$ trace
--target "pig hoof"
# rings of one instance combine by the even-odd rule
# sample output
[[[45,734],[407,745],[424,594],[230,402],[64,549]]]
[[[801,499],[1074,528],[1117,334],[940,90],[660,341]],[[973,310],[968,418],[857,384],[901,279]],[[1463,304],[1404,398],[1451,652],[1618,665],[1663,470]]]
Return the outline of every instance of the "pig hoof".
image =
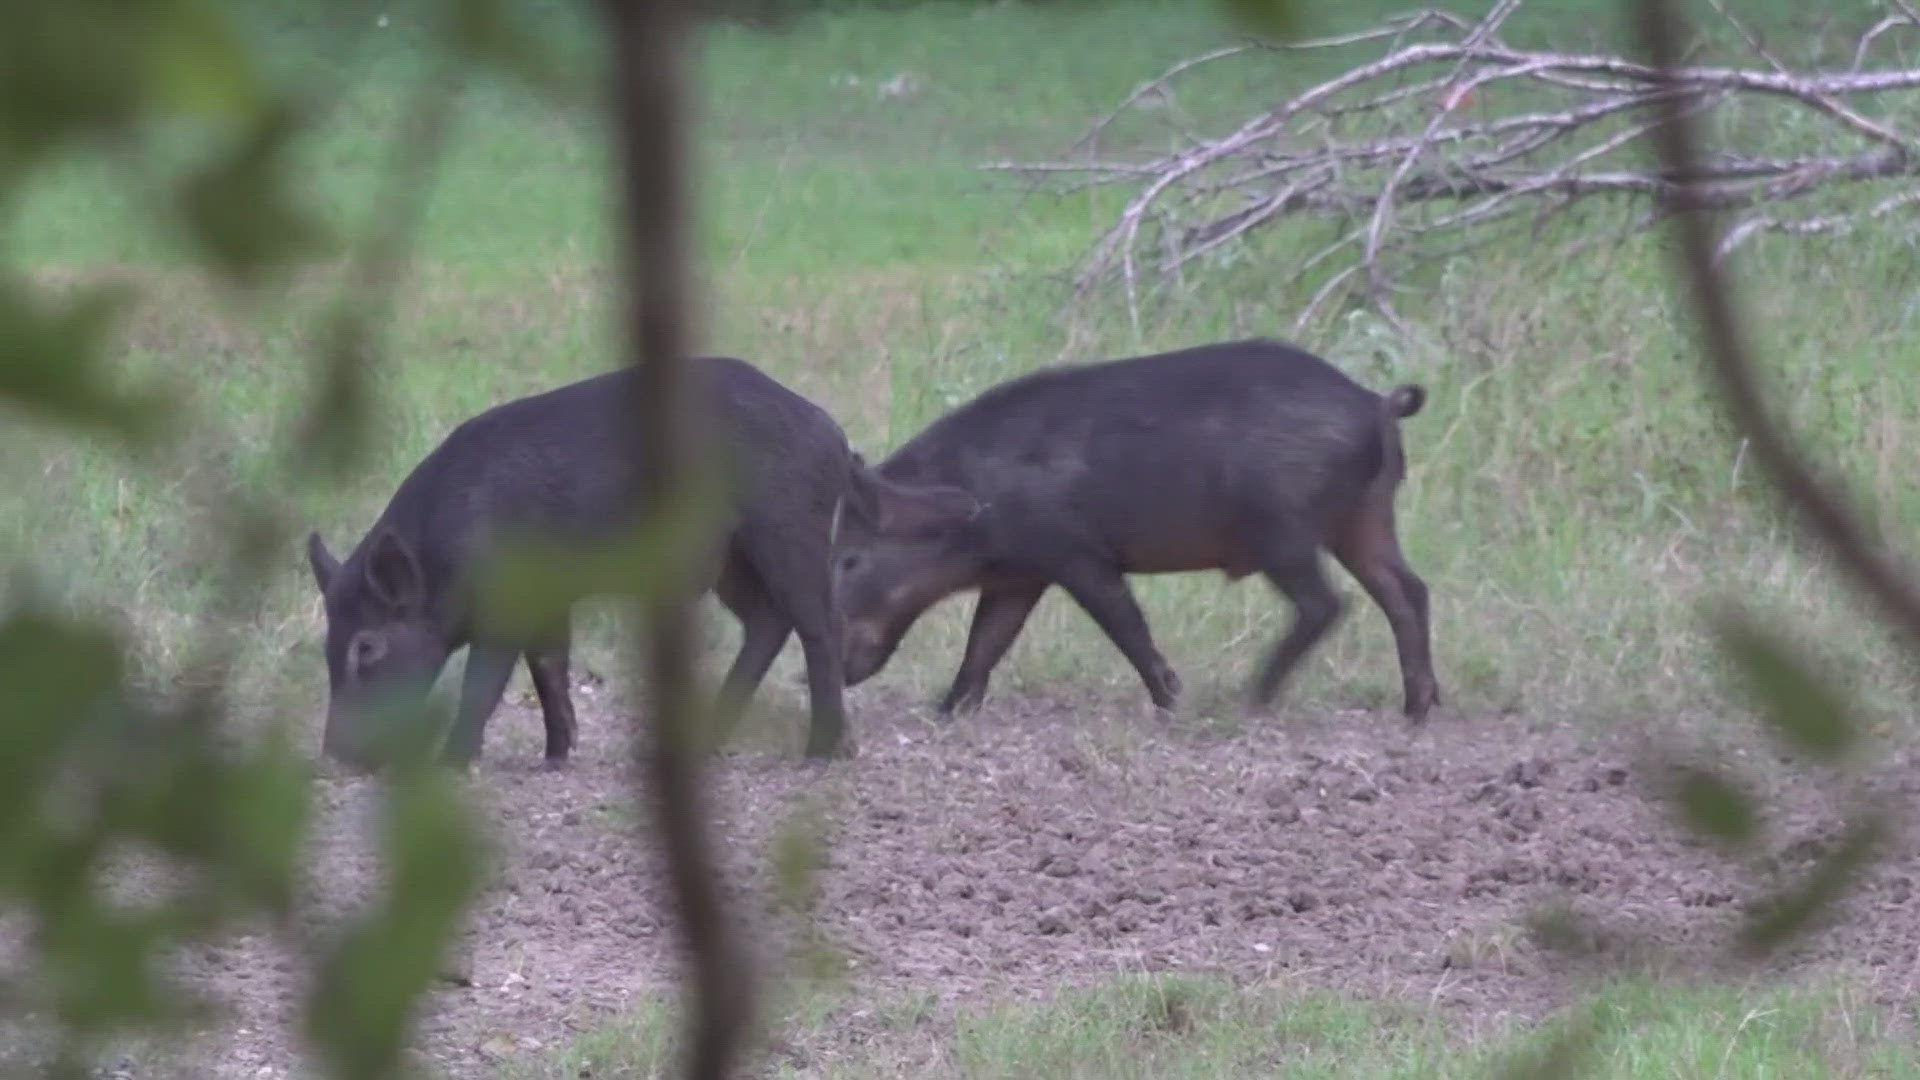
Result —
[[[805,751],[804,760],[809,764],[823,766],[831,761],[842,760],[850,760],[857,756],[857,748],[851,738],[843,737],[834,745],[810,744]]]
[[[1179,676],[1170,668],[1163,668],[1161,676],[1165,691],[1170,703],[1172,699],[1176,699],[1182,694],[1183,684]]]
[[[543,770],[550,772],[563,772],[571,769],[571,761],[569,756],[549,756],[543,759]]]
[[[984,696],[983,692],[962,692],[951,695],[939,705],[936,714],[940,720],[950,721],[964,716],[971,716],[979,710]]]
[[[1421,694],[1409,694],[1405,701],[1403,712],[1410,723],[1418,725],[1426,720],[1432,708],[1440,705],[1440,695],[1436,687]]]

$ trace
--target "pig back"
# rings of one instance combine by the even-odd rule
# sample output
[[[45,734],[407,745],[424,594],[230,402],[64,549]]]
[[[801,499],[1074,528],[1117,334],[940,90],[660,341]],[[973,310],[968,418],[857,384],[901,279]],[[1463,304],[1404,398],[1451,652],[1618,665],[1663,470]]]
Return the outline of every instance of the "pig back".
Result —
[[[1247,515],[1318,515],[1358,493],[1380,470],[1383,460],[1382,399],[1315,355],[1280,342],[1255,340],[1208,345],[1148,356],[1045,370],[999,385],[937,420],[879,467],[891,480],[948,483],[966,488],[999,513],[1017,511],[1026,520],[1073,521],[1082,529],[1134,532],[1228,524]]]
[[[380,519],[414,541],[429,576],[448,581],[504,531],[526,528],[591,538],[631,523],[635,513],[636,477],[650,466],[635,446],[634,368],[622,368],[488,409],[457,426],[402,482]],[[718,454],[736,515],[755,513],[771,501],[830,507],[845,473],[846,443],[836,423],[820,409],[740,359],[707,356],[692,363],[693,393],[700,395],[711,423],[696,431],[697,437],[718,436],[706,446]]]

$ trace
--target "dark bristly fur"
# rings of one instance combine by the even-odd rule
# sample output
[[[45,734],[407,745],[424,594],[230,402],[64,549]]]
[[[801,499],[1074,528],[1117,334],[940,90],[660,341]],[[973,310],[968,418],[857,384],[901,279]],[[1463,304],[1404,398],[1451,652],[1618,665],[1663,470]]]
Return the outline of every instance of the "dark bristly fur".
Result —
[[[576,739],[568,676],[570,633],[565,619],[533,641],[485,640],[473,623],[471,572],[505,531],[534,529],[585,539],[633,522],[630,425],[633,369],[622,369],[492,408],[461,424],[404,479],[374,526],[343,562],[334,558],[316,533],[308,539],[309,562],[325,601],[330,699],[323,744],[326,753],[363,767],[380,732],[368,731],[361,705],[379,688],[431,680],[458,647],[471,645],[454,725],[442,759],[463,766],[480,753],[485,729],[519,657],[524,656],[541,705],[549,762],[566,760]],[[743,643],[722,687],[724,711],[745,706],[790,634],[797,632],[807,659],[812,717],[806,753],[824,757],[843,750],[844,714],[839,636],[830,583],[830,535],[851,475],[868,504],[889,506],[890,486],[870,476],[831,416],[741,359],[719,357],[697,360],[691,373],[727,431],[735,511],[709,579],[691,584],[713,590],[742,623]]]
[[[1060,585],[1088,612],[1136,669],[1155,705],[1171,707],[1180,682],[1157,649],[1124,575],[1217,569],[1233,580],[1258,571],[1293,602],[1297,616],[1252,683],[1253,703],[1269,704],[1299,661],[1331,628],[1342,608],[1319,563],[1325,546],[1357,577],[1391,622],[1403,675],[1406,715],[1421,720],[1441,696],[1430,662],[1428,588],[1401,556],[1392,502],[1406,469],[1398,421],[1421,410],[1426,392],[1412,383],[1376,395],[1310,352],[1271,340],[1245,340],[1099,363],[1047,369],[998,385],[935,421],[878,467],[878,475],[903,488],[976,501],[970,511],[906,528],[848,518],[836,545],[836,589],[847,629],[845,653],[850,686],[880,670],[919,615],[941,598],[969,588],[980,591],[963,660],[941,707],[945,713],[978,706],[994,668],[1047,588]]]

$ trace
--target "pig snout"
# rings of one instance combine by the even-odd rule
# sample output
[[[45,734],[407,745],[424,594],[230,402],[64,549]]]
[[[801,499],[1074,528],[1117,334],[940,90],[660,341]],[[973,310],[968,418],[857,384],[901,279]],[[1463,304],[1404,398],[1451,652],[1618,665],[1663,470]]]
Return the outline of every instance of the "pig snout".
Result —
[[[849,620],[846,624],[843,662],[845,686],[855,686],[871,677],[882,667],[888,655],[884,631],[872,623]]]
[[[331,717],[325,726],[322,741],[322,751],[326,757],[355,773],[368,774],[376,771],[378,763],[366,741],[350,734],[346,725]]]

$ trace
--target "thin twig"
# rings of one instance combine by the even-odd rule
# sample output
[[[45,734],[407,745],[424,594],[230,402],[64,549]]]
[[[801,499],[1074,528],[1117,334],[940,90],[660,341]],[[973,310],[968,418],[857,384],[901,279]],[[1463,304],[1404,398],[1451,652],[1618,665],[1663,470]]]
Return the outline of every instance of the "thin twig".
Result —
[[[1846,232],[1868,221],[1880,218],[1893,211],[1920,202],[1920,188],[1910,188],[1882,200],[1863,213],[1833,214],[1801,219],[1783,219],[1767,216],[1749,218],[1727,233],[1716,250],[1715,262],[1723,262],[1737,248],[1753,236],[1765,232],[1799,235]]]
[[[1338,289],[1361,268],[1361,264],[1354,264],[1333,275],[1311,296],[1298,315],[1294,324],[1294,333],[1300,333],[1312,319],[1322,303]]]
[[[1175,64],[1160,75],[1141,84],[1104,118],[1097,123],[1069,148],[1069,152],[1092,146],[1106,129],[1138,101],[1149,94],[1162,90],[1171,81],[1188,71],[1215,61],[1244,53],[1256,47],[1251,43],[1243,43],[1222,47]]]
[[[1440,24],[1461,33],[1469,30],[1472,24],[1448,12],[1438,9],[1427,9],[1393,17],[1377,27],[1341,35],[1277,43],[1271,47],[1278,51],[1308,51],[1368,42],[1389,37],[1399,39],[1412,31]]]
[[[1920,23],[1908,14],[1886,16],[1864,33],[1856,46],[1850,70],[1857,72],[1864,62],[1869,49],[1881,36],[1890,31],[1904,27],[1909,29],[1920,28]]]
[[[628,295],[626,343],[636,367],[633,446],[644,515],[649,521],[679,511],[690,497],[698,437],[711,426],[694,412],[706,403],[686,371],[692,309],[687,267],[688,193],[682,62],[689,16],[681,0],[603,0],[614,31],[616,136],[619,141],[624,251]],[[732,1074],[753,1012],[753,986],[745,955],[726,914],[707,829],[702,756],[689,723],[695,707],[690,616],[694,595],[670,586],[646,597],[648,682],[652,723],[638,722],[633,749],[660,834],[678,915],[692,964],[693,1007],[690,1011],[687,1074],[697,1080],[718,1080]]]
[[[1384,283],[1377,271],[1377,255],[1393,203],[1395,190],[1406,177],[1423,151],[1446,121],[1450,109],[1435,112],[1422,135],[1405,153],[1392,176],[1382,187],[1368,229],[1362,257],[1367,269],[1369,288],[1379,296],[1384,291]],[[1518,8],[1520,0],[1498,0],[1492,11],[1470,34],[1453,74],[1456,79],[1466,68],[1468,56],[1496,31],[1499,25]],[[1464,80],[1452,94],[1456,97],[1476,87],[1484,78]]]

